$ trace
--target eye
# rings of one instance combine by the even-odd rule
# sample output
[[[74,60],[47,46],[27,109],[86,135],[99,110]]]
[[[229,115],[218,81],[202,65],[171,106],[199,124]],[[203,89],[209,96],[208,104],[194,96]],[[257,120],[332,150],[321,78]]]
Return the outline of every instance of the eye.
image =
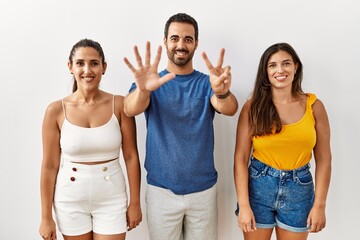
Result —
[[[192,43],[193,41],[193,39],[191,38],[186,38],[185,41],[187,43]]]
[[[172,37],[171,39],[170,37],[171,42],[176,42],[180,39],[176,37]]]
[[[99,62],[92,62],[91,65],[94,66],[98,66],[99,64]]]
[[[80,61],[76,62],[76,65],[79,66],[83,66],[84,64],[84,62]]]
[[[268,68],[269,67],[271,69],[275,68],[276,66],[276,64],[269,64]]]

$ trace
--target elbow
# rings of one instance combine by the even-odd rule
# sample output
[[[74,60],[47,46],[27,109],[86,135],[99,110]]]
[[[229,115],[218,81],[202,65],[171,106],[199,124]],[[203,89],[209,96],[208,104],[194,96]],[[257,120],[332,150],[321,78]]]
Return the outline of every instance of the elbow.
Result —
[[[238,104],[235,104],[234,106],[228,109],[225,110],[227,111],[220,112],[224,115],[229,116],[234,116],[237,112],[238,108]]]
[[[135,115],[131,110],[131,108],[127,107],[126,103],[124,107],[124,112],[127,117],[135,117]]]

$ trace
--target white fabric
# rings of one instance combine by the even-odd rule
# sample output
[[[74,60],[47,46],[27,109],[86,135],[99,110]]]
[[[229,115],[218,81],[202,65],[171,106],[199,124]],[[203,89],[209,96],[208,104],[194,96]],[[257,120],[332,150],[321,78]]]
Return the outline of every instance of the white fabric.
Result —
[[[105,124],[99,127],[89,128],[82,127],[75,125],[67,120],[64,103],[63,104],[64,117],[65,117],[61,130],[60,144],[61,148],[62,158],[67,161],[78,162],[94,162],[114,159],[119,157],[122,139],[119,122],[114,113],[114,99],[113,97],[112,111],[112,115],[109,121]]]
[[[147,220],[150,240],[177,240],[181,239],[186,240],[218,240],[218,224],[217,191],[216,184],[211,188],[204,191],[183,195],[177,195],[169,190],[151,185],[147,184],[146,198]]]
[[[126,232],[127,228],[126,216],[127,206],[127,196],[124,176],[118,159],[107,163],[91,165],[79,164],[68,162],[64,162],[60,167],[55,188],[54,205],[58,227],[62,234],[70,236],[75,236],[87,233],[91,231],[100,234],[117,234]]]

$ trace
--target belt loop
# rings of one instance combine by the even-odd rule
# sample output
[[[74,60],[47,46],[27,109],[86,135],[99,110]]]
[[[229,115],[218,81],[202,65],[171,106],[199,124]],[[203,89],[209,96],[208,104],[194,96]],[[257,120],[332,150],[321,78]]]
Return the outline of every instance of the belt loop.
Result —
[[[266,165],[262,172],[263,177],[265,175],[266,175],[267,172],[269,168],[270,167]]]
[[[293,181],[295,182],[297,180],[298,176],[298,171],[294,170],[292,171],[293,173]]]

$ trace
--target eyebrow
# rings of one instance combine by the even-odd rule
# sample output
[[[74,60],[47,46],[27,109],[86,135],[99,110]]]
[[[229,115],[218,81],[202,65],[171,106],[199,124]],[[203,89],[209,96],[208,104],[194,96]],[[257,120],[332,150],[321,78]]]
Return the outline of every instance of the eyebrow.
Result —
[[[74,61],[79,62],[85,62],[85,60],[80,58],[79,59],[75,59]],[[90,62],[100,62],[100,60],[96,59],[90,59]]]
[[[188,39],[192,39],[193,41],[194,37],[190,36],[186,36],[183,38]],[[171,35],[170,38],[177,37],[175,38],[180,38],[180,36],[178,35]]]
[[[281,62],[285,62],[290,61],[291,63],[292,59],[286,59]],[[268,64],[277,63],[275,62],[268,62]]]

